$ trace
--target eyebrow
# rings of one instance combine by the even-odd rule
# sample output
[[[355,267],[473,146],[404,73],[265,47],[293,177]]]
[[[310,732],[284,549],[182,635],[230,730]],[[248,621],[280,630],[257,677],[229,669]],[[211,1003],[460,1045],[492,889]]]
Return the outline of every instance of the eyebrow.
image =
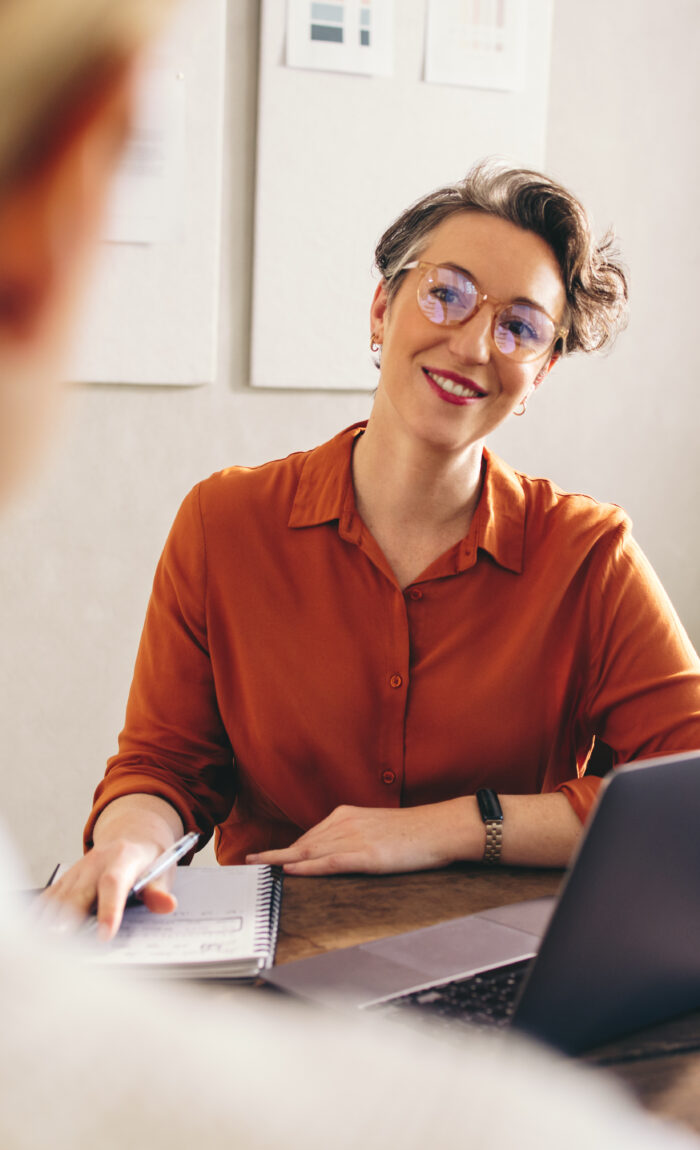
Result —
[[[478,278],[468,269],[452,261],[437,261],[435,266],[447,267],[451,268],[464,274],[478,284]],[[506,302],[509,303],[522,303],[533,307],[547,315],[549,314],[542,304],[528,297],[522,296],[517,296]]]

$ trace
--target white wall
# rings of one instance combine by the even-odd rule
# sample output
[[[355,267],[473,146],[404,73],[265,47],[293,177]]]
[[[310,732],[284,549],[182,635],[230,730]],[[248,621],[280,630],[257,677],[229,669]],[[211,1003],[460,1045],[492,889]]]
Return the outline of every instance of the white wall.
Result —
[[[553,0],[527,0],[526,35],[521,45],[525,60],[523,83],[517,92],[449,86],[424,82],[426,54],[425,0],[400,0],[394,35],[394,70],[391,77],[368,77],[284,67],[287,0],[265,0],[263,13],[256,184],[256,212],[251,384],[260,387],[374,390],[377,371],[367,353],[367,301],[377,285],[371,259],[377,240],[391,219],[430,189],[460,179],[469,165],[485,154],[499,154],[515,165],[541,168],[545,162]],[[281,253],[301,275],[279,276]],[[313,326],[308,321],[312,285],[324,285],[315,293]],[[273,316],[266,307],[272,282],[276,307]],[[285,200],[280,202],[280,181],[284,180]]]
[[[231,462],[252,464],[318,443],[368,412],[370,399],[363,393],[255,392],[247,386],[258,21],[258,0],[238,0],[229,6],[229,74],[222,260],[222,321],[219,378],[213,387],[189,390],[81,386],[72,392],[65,429],[42,476],[4,520],[0,545],[0,714],[3,730],[3,811],[37,882],[58,858],[68,863],[78,852],[82,822],[105,759],[114,749],[155,562],[179,500],[197,479]],[[556,0],[547,168],[582,196],[601,227],[615,220],[632,274],[633,321],[610,358],[572,360],[560,365],[522,418],[500,432],[493,445],[515,465],[628,507],[638,536],[662,576],[694,641],[700,643],[700,608],[694,594],[694,574],[700,567],[695,508],[699,494],[695,446],[700,409],[698,347],[694,337],[698,244],[695,218],[698,16],[697,0],[670,0],[661,8],[650,0]],[[381,142],[369,133],[367,166]]]
[[[632,516],[637,536],[663,580],[696,646],[700,643],[700,599],[696,593],[700,553],[700,469],[697,464],[700,417],[700,347],[692,296],[700,267],[697,218],[699,163],[696,125],[700,106],[700,80],[696,63],[700,42],[700,6],[696,0],[672,0],[661,6],[649,0],[556,0],[547,157],[547,169],[581,196],[601,230],[614,221],[631,279],[631,322],[610,356],[574,358],[558,366],[522,419],[513,421],[492,442],[510,462],[532,473],[549,475],[567,489],[579,489],[623,505]]]

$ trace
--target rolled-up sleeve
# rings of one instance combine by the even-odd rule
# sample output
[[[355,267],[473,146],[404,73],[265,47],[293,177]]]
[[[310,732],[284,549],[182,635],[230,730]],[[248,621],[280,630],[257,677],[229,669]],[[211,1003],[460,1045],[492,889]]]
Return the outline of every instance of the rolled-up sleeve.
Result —
[[[612,749],[614,765],[679,752],[700,749],[700,661],[656,574],[632,536],[627,521],[621,524],[592,576],[588,588],[590,641],[587,686],[584,708],[590,728]],[[587,776],[560,784],[556,789],[564,793],[583,822],[594,804],[601,780]]]
[[[207,634],[207,556],[198,485],[185,499],[175,520],[156,571],[127,706],[125,725],[119,739],[118,753],[108,762],[106,774],[95,794],[94,805],[83,835],[86,849],[92,845],[93,826],[103,809],[116,798],[141,792],[163,798],[178,811],[187,830],[198,829],[206,842],[215,826],[229,815],[235,796],[234,760],[231,744],[219,712]]]

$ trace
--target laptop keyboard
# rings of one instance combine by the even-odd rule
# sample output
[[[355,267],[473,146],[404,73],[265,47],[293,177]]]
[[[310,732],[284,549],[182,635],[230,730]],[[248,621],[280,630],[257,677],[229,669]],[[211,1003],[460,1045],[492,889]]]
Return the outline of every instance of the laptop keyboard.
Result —
[[[512,1016],[522,982],[531,964],[532,958],[441,985],[419,990],[376,1005],[370,1009],[380,1010],[383,1015],[405,1016],[405,1012],[418,1010],[426,1013],[435,1020],[453,1024],[455,1020],[483,1027],[502,1027],[508,1025]]]

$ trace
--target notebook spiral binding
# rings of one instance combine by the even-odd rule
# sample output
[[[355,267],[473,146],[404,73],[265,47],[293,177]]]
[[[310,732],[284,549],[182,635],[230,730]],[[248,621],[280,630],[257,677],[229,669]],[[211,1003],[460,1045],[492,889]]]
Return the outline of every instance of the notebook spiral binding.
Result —
[[[264,959],[261,969],[267,969],[273,965],[275,955],[280,916],[283,880],[283,870],[279,867],[268,866],[261,873],[258,889],[254,938],[254,953]]]

